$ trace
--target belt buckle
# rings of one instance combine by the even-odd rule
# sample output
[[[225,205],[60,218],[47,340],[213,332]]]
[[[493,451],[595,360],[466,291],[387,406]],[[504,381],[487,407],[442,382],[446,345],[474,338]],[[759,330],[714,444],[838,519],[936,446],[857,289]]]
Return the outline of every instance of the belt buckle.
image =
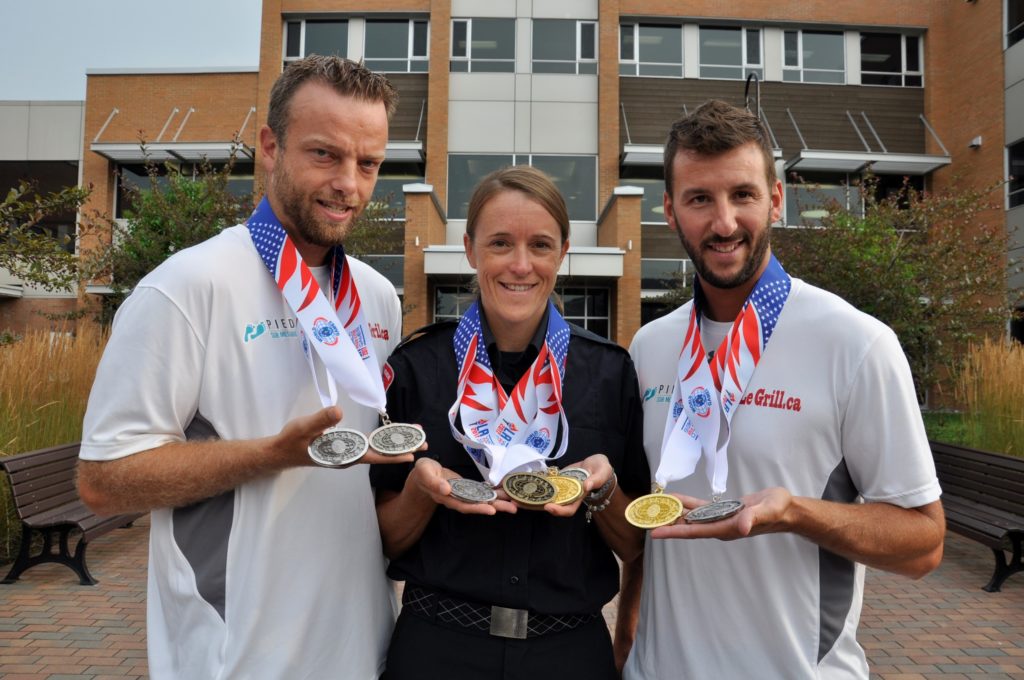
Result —
[[[528,610],[522,609],[514,609],[497,606],[491,606],[490,635],[494,636],[517,639],[526,639],[527,635]]]

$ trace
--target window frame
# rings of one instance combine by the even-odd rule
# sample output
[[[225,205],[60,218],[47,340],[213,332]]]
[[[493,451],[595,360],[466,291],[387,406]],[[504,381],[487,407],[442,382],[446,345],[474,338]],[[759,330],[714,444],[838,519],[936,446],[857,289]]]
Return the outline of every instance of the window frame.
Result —
[[[531,24],[531,33],[535,29],[537,22],[550,21],[575,21],[575,61],[559,59],[537,59],[531,51],[530,60],[532,74],[545,75],[597,75],[599,59],[599,41],[598,24],[597,20],[533,18]],[[593,27],[593,46],[594,58],[581,58],[582,46],[582,25],[589,25]],[[574,68],[571,73],[564,73],[541,71],[537,71],[535,66],[537,63],[558,64],[573,64]],[[588,68],[582,72],[581,68],[593,65],[592,71]]]
[[[764,43],[763,32],[760,27],[703,25],[698,25],[698,71],[700,79],[729,80],[745,80],[751,72],[756,72],[760,80],[764,80]],[[705,28],[711,30],[740,30],[740,65],[726,64],[705,64],[700,55],[701,40],[700,33]],[[703,72],[704,67],[715,68],[724,68],[739,69],[742,75],[738,78],[733,78],[722,76],[705,76]],[[748,52],[748,31],[756,32],[758,36],[758,62],[750,62]]]
[[[685,54],[683,28],[683,24],[666,24],[637,22],[622,22],[619,26],[619,75],[629,77],[678,78],[684,78],[684,64]],[[680,50],[678,63],[666,62],[645,61],[640,59],[640,33],[642,27],[666,27],[679,30]],[[632,59],[622,59],[622,30],[627,27],[632,28],[634,54]],[[669,75],[661,74],[640,73],[641,66],[656,67],[678,67],[678,74]],[[626,69],[631,70],[628,74]]]
[[[515,73],[517,45],[516,36],[516,22],[515,18],[495,17],[462,17],[451,19],[451,43],[449,53],[449,73]],[[472,41],[473,29],[472,24],[474,20],[489,19],[507,20],[511,22],[513,27],[512,40],[512,49],[513,55],[511,59],[476,58],[472,55]],[[457,22],[466,23],[466,56],[455,56],[454,51],[456,46],[454,38],[455,26]],[[509,71],[479,70],[473,70],[473,61],[482,62],[491,62],[510,63],[512,67]],[[451,66],[455,63],[466,63],[466,70],[454,70]]]
[[[923,64],[924,60],[923,36],[881,31],[860,31],[859,37],[866,35],[898,35],[900,39],[900,72],[873,71],[864,69],[863,55],[862,53],[860,66],[861,84],[876,87],[901,87],[924,88],[924,80]],[[908,62],[908,38],[915,38],[917,42],[917,56],[918,70],[909,70],[907,66]],[[881,83],[867,83],[863,80],[865,75],[896,76],[900,78],[900,85]],[[907,84],[907,78],[917,78],[921,81],[917,84]]]
[[[346,17],[342,18],[332,19],[316,18],[318,19],[307,18],[291,18],[285,19],[283,23],[282,42],[282,60],[283,64],[282,69],[287,67],[289,63],[298,61],[306,57],[306,31],[308,22],[321,23],[333,22],[334,23],[344,24],[346,32],[345,46],[346,58],[349,46],[347,32],[349,27],[350,19]],[[299,47],[297,56],[288,56],[288,50],[289,47],[288,34],[290,24],[299,24]]]
[[[1005,0],[1003,8],[1004,10],[1004,16],[1003,21],[1005,30],[1004,37],[1004,49],[1008,49],[1024,39],[1024,0]],[[1009,26],[1010,16],[1010,5],[1016,1],[1019,7],[1021,21],[1017,24],[1013,26]]]
[[[370,58],[366,56],[367,32],[371,24],[380,23],[399,23],[404,20],[400,18],[375,18],[363,20],[363,49],[362,60],[365,65],[368,61],[379,62],[393,62],[397,64],[405,62],[405,69],[382,68],[366,66],[377,73],[427,73],[429,69],[430,41],[430,20],[422,18],[411,18],[407,20],[408,27],[406,39],[405,57],[376,57]],[[421,55],[414,54],[416,24],[422,24],[426,26],[425,54]],[[413,63],[424,65],[419,69],[413,69]]]
[[[783,33],[781,61],[783,74],[783,82],[796,83],[803,83],[821,85],[848,85],[848,73],[849,67],[847,63],[845,44],[845,36],[843,31],[812,30],[804,29],[785,29]],[[816,68],[809,68],[804,63],[804,34],[838,35],[842,44],[841,54],[843,61],[843,70]],[[786,35],[794,32],[797,36],[797,66],[786,65]],[[839,82],[808,81],[805,77],[806,71],[825,73],[841,73],[842,77]],[[799,80],[786,80],[786,72],[795,73],[799,76]]]

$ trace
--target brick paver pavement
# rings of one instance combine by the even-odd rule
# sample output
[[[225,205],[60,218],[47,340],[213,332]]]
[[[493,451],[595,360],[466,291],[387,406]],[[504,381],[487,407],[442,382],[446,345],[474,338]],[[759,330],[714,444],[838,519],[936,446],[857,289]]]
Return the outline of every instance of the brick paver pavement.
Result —
[[[868,653],[874,679],[889,680],[1012,678],[1024,680],[1024,574],[1011,577],[1001,593],[988,594],[979,589],[988,580],[992,566],[991,552],[979,545],[949,533],[943,565],[925,579],[917,582],[869,569],[859,637]],[[56,564],[32,568],[16,585],[0,585],[0,677],[4,680],[88,680],[145,678],[145,580],[149,521],[145,517],[132,528],[117,530],[90,544],[88,564],[100,585],[81,587],[71,571]],[[614,602],[604,612],[611,622],[615,616]]]

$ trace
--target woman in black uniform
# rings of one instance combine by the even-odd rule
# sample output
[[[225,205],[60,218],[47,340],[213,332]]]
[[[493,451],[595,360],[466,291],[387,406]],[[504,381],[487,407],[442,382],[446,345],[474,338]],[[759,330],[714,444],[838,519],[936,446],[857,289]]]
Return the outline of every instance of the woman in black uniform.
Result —
[[[642,411],[634,369],[626,350],[565,321],[549,300],[569,244],[569,220],[563,197],[547,176],[531,167],[519,166],[494,172],[479,183],[470,201],[464,245],[469,262],[477,272],[480,297],[459,322],[440,322],[417,332],[389,357],[393,378],[387,390],[390,418],[423,425],[429,446],[412,465],[373,466],[370,477],[377,490],[377,512],[391,579],[406,581],[402,609],[388,655],[385,680],[444,678],[618,679],[612,643],[600,609],[618,592],[618,567],[613,552],[627,563],[642,553],[643,533],[626,523],[623,512],[630,499],[649,491],[650,476],[642,445]],[[496,487],[509,473],[527,469],[546,474],[548,466],[586,470],[582,496],[529,508],[503,493],[490,502],[468,502],[452,496],[452,478],[483,480]]]

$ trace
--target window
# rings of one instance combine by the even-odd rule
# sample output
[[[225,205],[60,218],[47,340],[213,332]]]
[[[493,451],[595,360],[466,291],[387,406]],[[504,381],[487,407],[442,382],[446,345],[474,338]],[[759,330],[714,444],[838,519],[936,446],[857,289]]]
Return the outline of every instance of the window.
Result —
[[[1024,0],[1007,0],[1006,7],[1007,48],[1024,39]]]
[[[845,83],[845,61],[844,36],[841,32],[789,31],[784,32],[783,80],[789,82],[826,83]]]
[[[155,185],[160,188],[168,186],[168,164],[154,164],[153,169],[154,173],[151,177],[145,164],[122,164],[117,167],[117,188],[114,218],[127,218],[126,210],[131,212],[133,199],[138,191],[151,189]],[[244,203],[251,203],[254,189],[254,163],[235,162],[232,168],[227,187],[230,193]],[[200,164],[190,163],[181,163],[174,170],[185,175],[190,174],[194,178],[198,177],[201,169]],[[224,165],[210,163],[211,170],[221,171]]]
[[[365,43],[364,62],[368,69],[383,72],[426,72],[428,68],[428,22],[424,20],[367,20],[365,28]]]
[[[681,26],[634,24],[621,24],[620,29],[620,75],[633,76],[683,77],[682,31]]]
[[[1009,207],[1012,208],[1024,205],[1024,139],[1008,147],[1008,166],[1009,174],[1011,178],[1008,185]]]
[[[665,225],[664,208],[664,200],[665,184],[664,179],[647,177],[638,178],[632,177],[622,177],[619,182],[620,186],[634,186],[641,187],[644,192],[641,203],[641,224],[648,224]],[[658,168],[659,174],[662,169]]]
[[[285,33],[285,48],[284,65],[309,55],[333,55],[346,58],[348,45],[348,22],[344,20],[294,20],[286,22]]]
[[[595,221],[597,197],[597,158],[592,156],[546,155],[513,155],[451,154],[449,158],[448,183],[448,218],[453,219],[466,219],[469,200],[476,185],[484,176],[493,171],[509,165],[531,165],[547,173],[552,179],[566,200],[570,221]]]
[[[761,39],[760,29],[713,27],[700,26],[700,78],[744,79],[751,73],[755,73],[763,79]]]
[[[907,36],[899,34],[881,33],[861,33],[861,82],[866,85],[880,85],[918,87],[922,86],[921,53],[921,42],[919,36]]]
[[[563,318],[592,332],[602,337],[609,338],[609,301],[610,297],[608,288],[591,286],[574,286],[572,287],[558,287],[555,291],[561,299],[563,304]]]
[[[450,66],[450,72],[515,72],[515,19],[509,19],[455,19],[452,23],[452,50]]]
[[[476,296],[470,286],[462,285],[450,285],[448,286],[438,286],[435,291],[434,321],[451,320],[458,320],[465,313],[475,300]]]
[[[681,259],[643,258],[641,262],[641,289],[646,290],[669,290],[677,287],[683,283],[688,283],[692,280],[693,272],[687,273],[687,260]]]
[[[785,223],[790,226],[822,226],[822,220],[831,214],[833,208],[837,206],[851,211],[858,215],[863,215],[863,202],[860,192],[858,175],[823,173],[809,173],[797,180],[787,183],[785,188],[786,208]]]
[[[554,19],[535,19],[533,23],[533,53],[532,72],[540,73],[597,74],[597,47],[596,22]]]
[[[381,219],[400,221],[405,221],[405,198],[403,186],[407,184],[424,182],[424,174],[422,165],[415,163],[403,163],[386,161],[381,167],[371,200],[371,206],[379,210]]]

